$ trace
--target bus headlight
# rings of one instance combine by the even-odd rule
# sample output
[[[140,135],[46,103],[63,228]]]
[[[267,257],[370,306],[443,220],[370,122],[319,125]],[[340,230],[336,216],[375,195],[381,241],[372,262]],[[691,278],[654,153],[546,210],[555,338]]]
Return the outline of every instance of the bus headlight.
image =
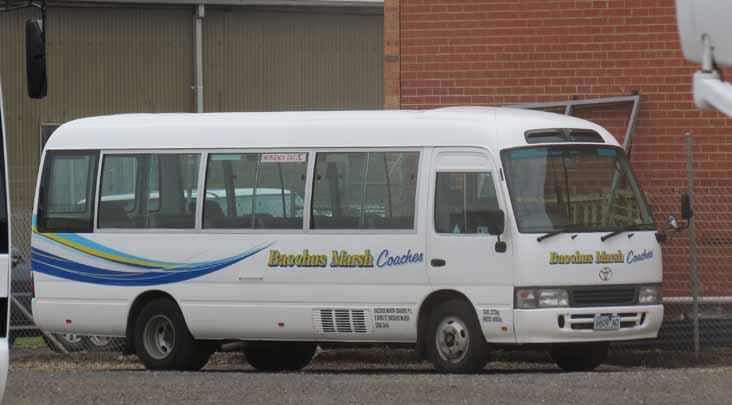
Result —
[[[538,306],[546,308],[549,307],[569,307],[569,296],[567,290],[561,289],[540,289],[539,292],[538,302]]]
[[[657,305],[662,303],[662,287],[658,286],[644,286],[639,288],[638,303],[641,305]]]
[[[569,295],[566,289],[516,289],[516,308],[521,309],[545,308],[568,307],[569,305]]]

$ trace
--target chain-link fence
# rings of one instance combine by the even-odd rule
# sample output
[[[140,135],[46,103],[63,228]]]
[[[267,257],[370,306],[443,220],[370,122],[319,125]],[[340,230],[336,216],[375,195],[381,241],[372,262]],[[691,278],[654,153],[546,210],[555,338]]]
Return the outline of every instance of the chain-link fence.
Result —
[[[672,185],[648,196],[659,228],[663,227],[668,214],[676,216],[682,229],[677,232],[669,232],[667,241],[663,242],[665,305],[666,316],[659,339],[618,346],[622,348],[637,347],[694,352],[695,348],[701,351],[716,351],[732,345],[732,198],[732,185],[705,175],[703,159],[694,159],[694,176],[693,199],[695,234],[691,233],[680,214],[680,196],[691,191],[686,185]],[[52,350],[64,352],[112,350],[121,351],[125,344],[123,339],[94,336],[64,335],[45,335],[34,326],[31,313],[32,282],[30,256],[31,211],[16,211],[13,216],[14,248],[17,253],[12,278],[11,342],[16,345],[49,346]],[[696,288],[694,288],[692,245],[696,244]],[[685,174],[689,173],[685,164],[680,168]]]
[[[680,194],[690,195],[694,215],[688,222],[679,218],[680,231],[671,233],[663,248],[664,258],[665,318],[659,339],[651,344],[660,348],[696,352],[718,350],[732,345],[732,198],[732,188],[725,176],[729,177],[730,168],[723,167],[727,162],[713,162],[714,167],[707,167],[707,160],[704,156],[705,145],[694,145],[693,135],[685,136],[684,171],[688,179],[685,187],[670,190],[669,197],[654,196],[654,210],[659,220],[669,214],[680,215],[681,207]]]
[[[48,347],[55,352],[66,353],[85,351],[122,351],[125,345],[124,339],[101,336],[84,336],[72,334],[46,334],[39,330],[33,322],[31,302],[33,291],[33,285],[31,273],[31,258],[30,239],[32,224],[32,213],[28,211],[14,211],[12,216],[14,253],[11,285],[12,292],[10,336],[11,347]]]

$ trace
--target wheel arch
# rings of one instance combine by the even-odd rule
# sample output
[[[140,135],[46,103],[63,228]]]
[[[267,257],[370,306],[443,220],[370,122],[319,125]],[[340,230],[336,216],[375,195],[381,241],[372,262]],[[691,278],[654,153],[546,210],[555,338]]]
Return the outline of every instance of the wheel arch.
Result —
[[[473,302],[463,293],[453,289],[440,289],[432,292],[423,300],[419,308],[417,322],[417,337],[416,350],[418,359],[424,359],[426,348],[425,344],[428,333],[429,319],[429,315],[434,307],[448,301],[456,299],[462,300],[468,303],[477,321],[480,324]]]
[[[180,310],[180,306],[172,295],[162,290],[148,290],[138,295],[133,301],[128,312],[125,332],[126,342],[125,353],[130,354],[135,353],[134,340],[134,328],[137,317],[142,309],[147,303],[157,299],[169,299],[175,303]]]

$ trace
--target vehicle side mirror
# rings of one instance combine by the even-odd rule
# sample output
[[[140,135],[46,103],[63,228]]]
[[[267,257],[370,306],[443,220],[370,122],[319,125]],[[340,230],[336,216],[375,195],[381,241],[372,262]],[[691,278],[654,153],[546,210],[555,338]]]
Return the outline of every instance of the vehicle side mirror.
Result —
[[[489,222],[489,228],[488,230],[491,235],[495,235],[499,236],[504,233],[505,221],[505,215],[503,211],[499,209],[490,212],[492,217]]]
[[[681,214],[683,219],[687,221],[693,217],[693,210],[690,196],[687,192],[681,195]]]
[[[506,242],[501,240],[500,235],[504,233],[505,227],[505,213],[499,209],[491,212],[493,217],[491,221],[490,220],[491,225],[489,231],[490,234],[497,236],[497,240],[495,244],[495,252],[502,253],[506,252],[507,248]]]
[[[670,229],[675,231],[679,231],[681,228],[678,223],[677,219],[673,216],[668,216],[665,222],[666,226],[666,229]]]
[[[30,19],[26,21],[26,65],[27,87],[29,98],[39,99],[44,98],[47,94],[47,79],[45,49],[45,40],[41,20],[35,19]]]

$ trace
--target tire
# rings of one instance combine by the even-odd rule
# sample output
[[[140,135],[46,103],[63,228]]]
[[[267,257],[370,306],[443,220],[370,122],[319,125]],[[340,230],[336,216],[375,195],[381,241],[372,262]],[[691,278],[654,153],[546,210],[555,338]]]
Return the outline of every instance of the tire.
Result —
[[[295,371],[300,370],[307,366],[311,361],[317,349],[317,344],[313,343],[287,342],[271,343],[252,343],[243,351],[249,363],[256,369],[260,371],[272,372],[285,371]]]
[[[181,311],[175,302],[169,299],[157,299],[148,303],[142,308],[136,320],[134,331],[134,342],[137,354],[148,370],[168,370],[191,371],[200,369],[205,365],[211,353],[203,350],[199,344],[194,340],[187,327]]]
[[[186,370],[189,371],[197,371],[203,368],[207,364],[209,360],[211,355],[216,352],[219,346],[218,342],[197,340],[194,343],[194,351],[192,359]]]
[[[562,370],[570,372],[591,371],[595,369],[606,360],[609,349],[609,343],[601,342],[603,343],[586,343],[565,345],[550,350],[551,357]]]
[[[474,373],[484,368],[488,360],[489,348],[472,307],[467,301],[459,299],[454,299],[439,304],[433,308],[430,316],[427,336],[425,341],[427,358],[434,366],[437,371],[449,373]]]

